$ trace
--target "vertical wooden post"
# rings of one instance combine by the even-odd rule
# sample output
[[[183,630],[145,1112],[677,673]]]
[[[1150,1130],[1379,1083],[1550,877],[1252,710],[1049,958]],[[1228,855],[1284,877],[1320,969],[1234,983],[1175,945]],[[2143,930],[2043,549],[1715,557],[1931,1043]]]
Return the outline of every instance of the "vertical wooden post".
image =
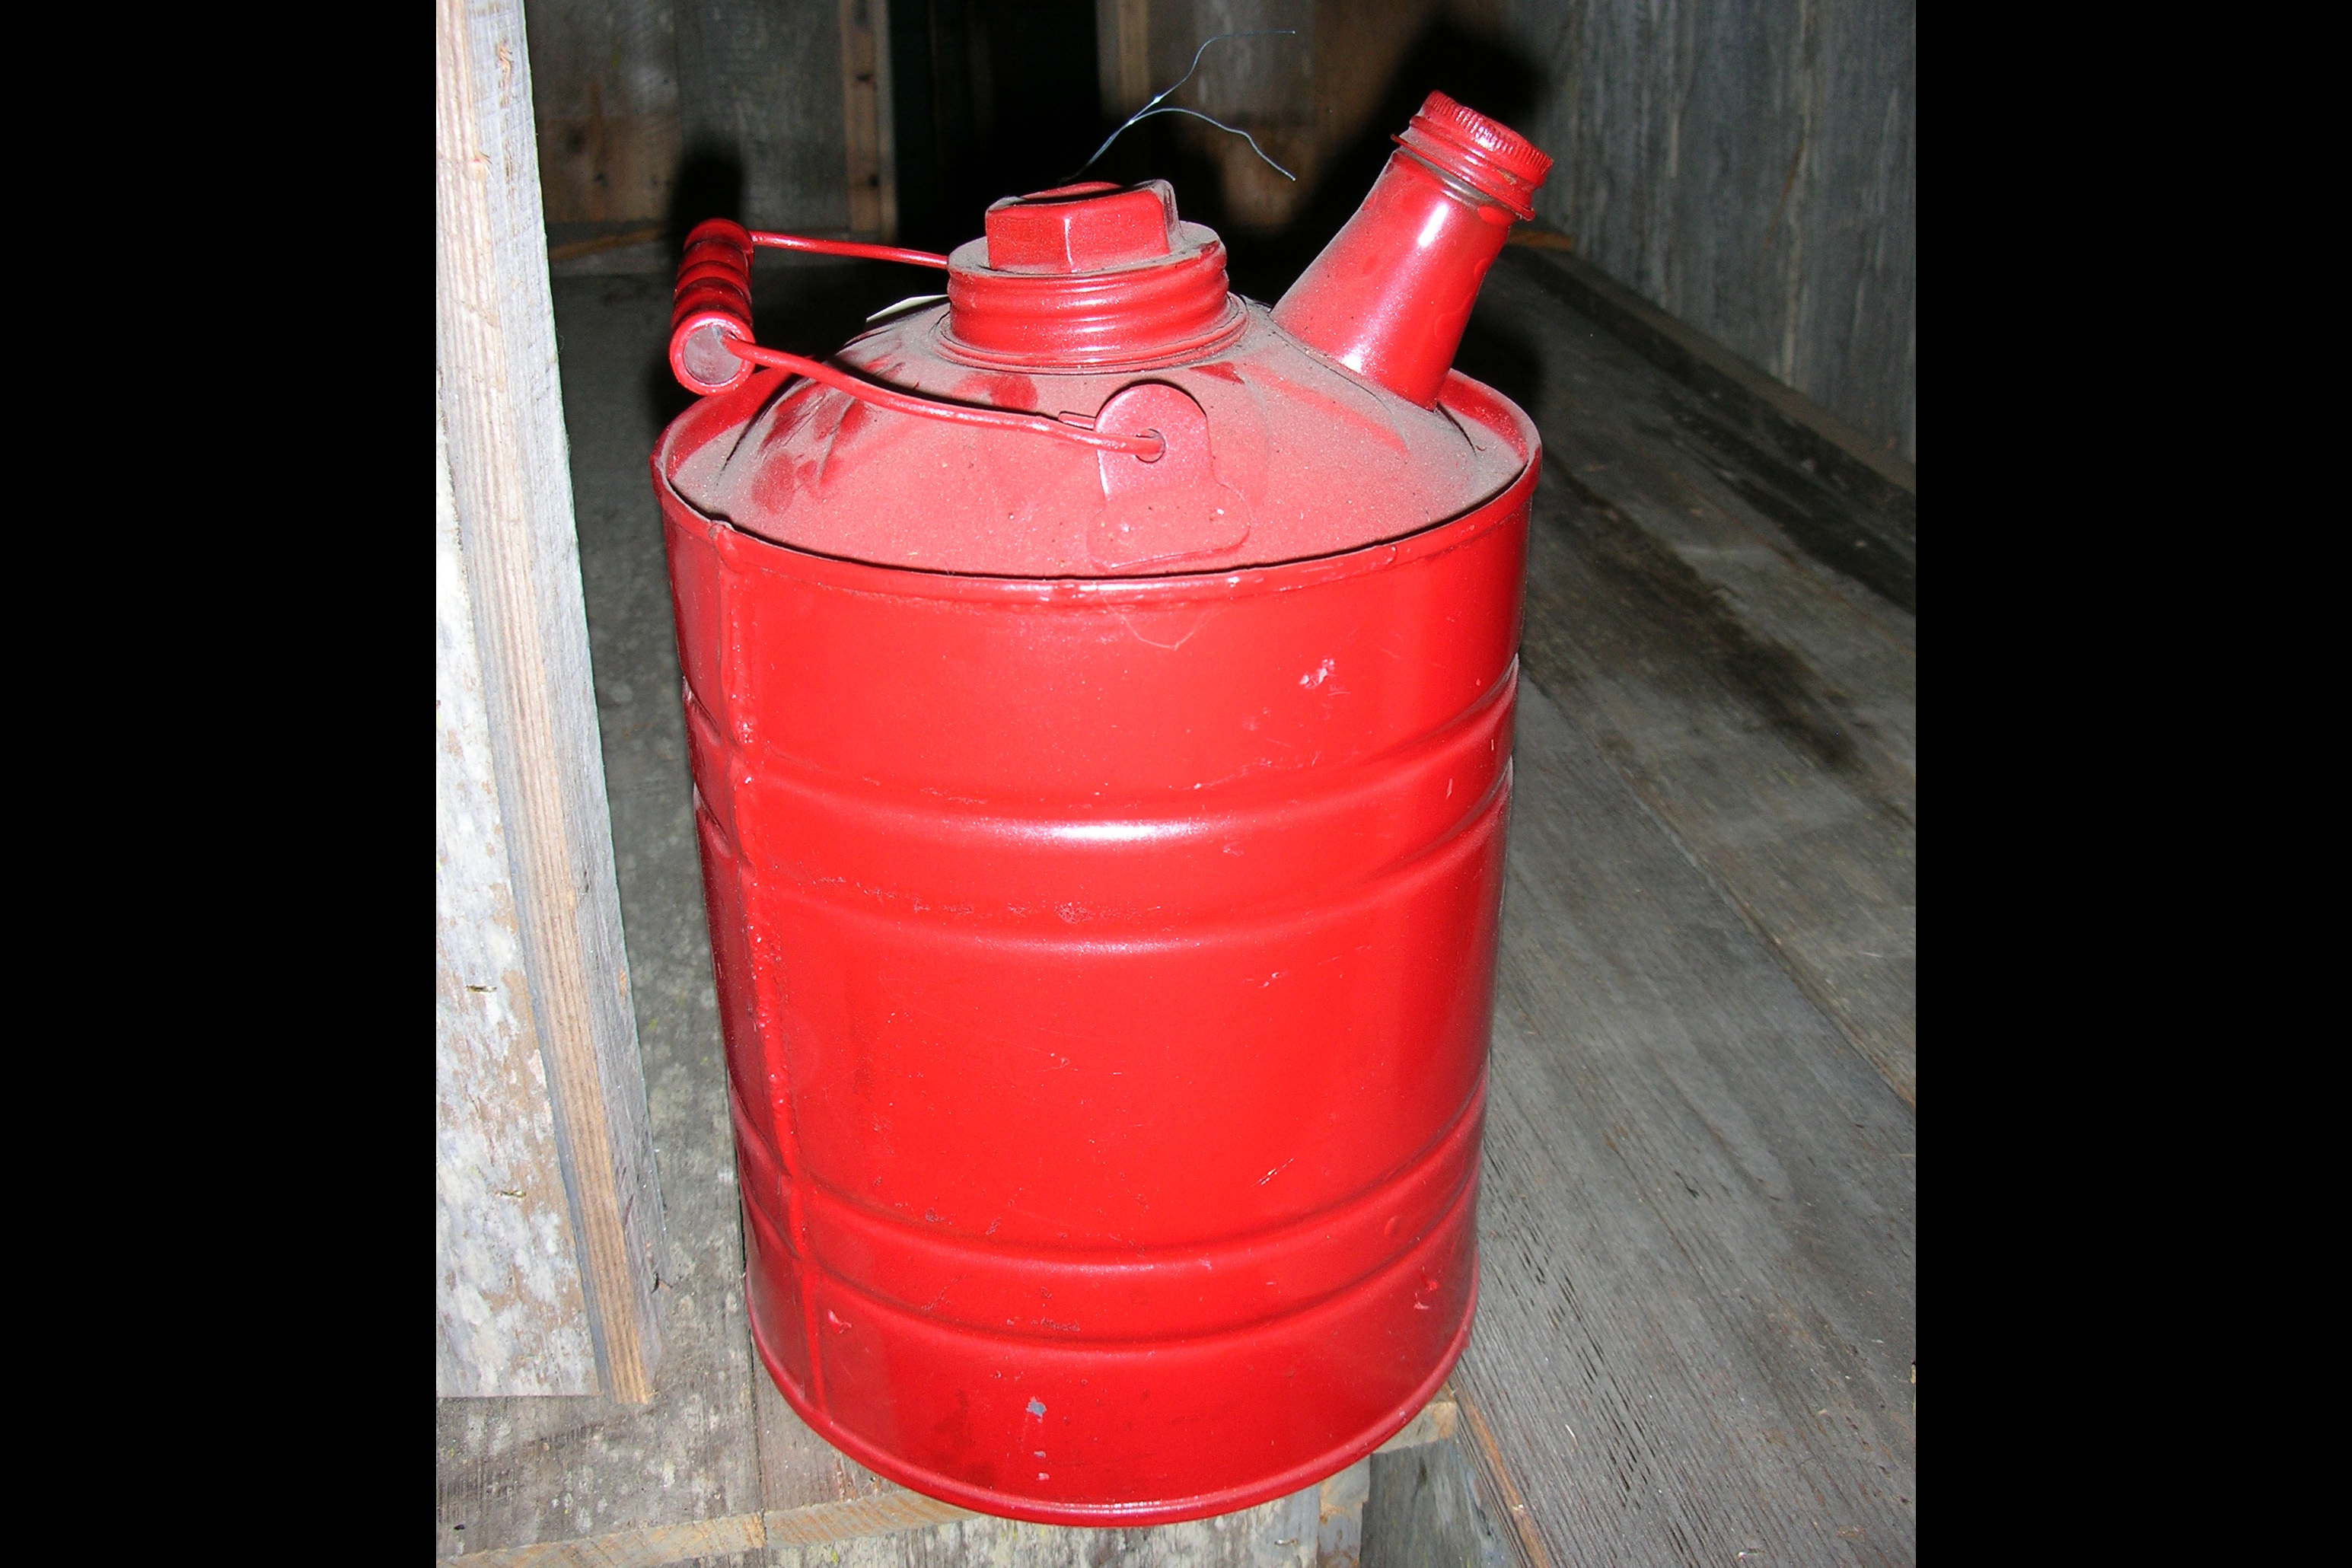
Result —
[[[888,37],[887,0],[839,0],[850,229],[857,235],[894,237],[897,229],[895,192],[890,163],[890,104],[887,62]]]
[[[436,0],[436,358],[449,485],[457,523],[530,1016],[541,1060],[586,1318],[604,1391],[625,1403],[649,1401],[661,1348],[654,1289],[668,1261],[627,979],[589,657],[559,386],[523,18],[520,0]]]
[[[1149,0],[1097,0],[1098,67],[1098,84],[1103,114],[1115,123],[1138,111],[1151,96]]]
[[[436,407],[436,1395],[593,1394],[602,1391],[578,1255],[521,946],[455,495],[448,475],[446,418]]]

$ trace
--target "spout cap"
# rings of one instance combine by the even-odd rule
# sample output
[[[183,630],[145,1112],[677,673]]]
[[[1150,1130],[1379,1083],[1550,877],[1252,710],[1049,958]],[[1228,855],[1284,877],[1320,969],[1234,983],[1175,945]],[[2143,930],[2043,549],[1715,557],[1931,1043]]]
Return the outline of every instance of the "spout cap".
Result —
[[[1554,160],[1516,132],[1440,92],[1432,92],[1397,142],[1425,160],[1503,205],[1523,220],[1534,218],[1533,195],[1547,177]]]

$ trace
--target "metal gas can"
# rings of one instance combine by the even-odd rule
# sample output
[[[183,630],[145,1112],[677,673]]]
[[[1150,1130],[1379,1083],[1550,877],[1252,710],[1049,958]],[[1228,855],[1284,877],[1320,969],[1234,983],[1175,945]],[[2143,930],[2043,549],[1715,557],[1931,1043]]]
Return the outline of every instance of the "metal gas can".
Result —
[[[1531,422],[1505,398],[1448,368],[1479,281],[1550,162],[1518,136],[1439,95],[1418,113],[1363,209],[1273,310],[1230,293],[1218,237],[1181,218],[1167,184],[1074,186],[999,203],[951,258],[859,248],[947,267],[947,302],[892,317],[822,363],[758,347],[749,327],[752,247],[807,243],[705,224],[681,268],[672,363],[702,399],[664,433],[652,463],[666,522],[706,894],[740,1161],[751,1333],[776,1385],[813,1428],[872,1469],[923,1492],[992,1513],[1059,1524],[1150,1523],[1228,1511],[1299,1489],[1357,1460],[1398,1430],[1443,1383],[1473,1323],[1478,1157],[1507,815],[1528,502],[1540,466]]]

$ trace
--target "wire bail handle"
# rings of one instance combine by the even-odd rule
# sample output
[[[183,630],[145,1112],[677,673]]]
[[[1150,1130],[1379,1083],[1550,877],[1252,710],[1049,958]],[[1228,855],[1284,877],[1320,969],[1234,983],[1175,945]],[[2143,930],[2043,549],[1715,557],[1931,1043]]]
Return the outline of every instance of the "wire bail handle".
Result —
[[[1058,418],[915,395],[864,379],[824,362],[758,345],[751,322],[751,260],[758,247],[874,259],[946,269],[946,256],[900,247],[750,230],[726,218],[713,218],[698,225],[688,236],[675,285],[669,359],[673,374],[686,390],[704,397],[740,388],[758,365],[788,372],[890,411],[973,427],[1016,429],[1154,462],[1166,448],[1160,435],[1098,435],[1090,417],[1066,414]]]

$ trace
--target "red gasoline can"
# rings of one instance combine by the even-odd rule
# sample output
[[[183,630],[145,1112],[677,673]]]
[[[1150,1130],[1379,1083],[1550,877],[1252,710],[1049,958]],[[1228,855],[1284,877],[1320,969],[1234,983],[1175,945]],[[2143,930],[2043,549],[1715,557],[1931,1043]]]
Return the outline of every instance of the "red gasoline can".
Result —
[[[749,329],[753,246],[823,247],[714,223],[697,230],[681,273],[672,363],[703,398],[662,436],[652,467],[666,521],[706,893],[740,1173],[751,1331],[776,1385],[811,1426],[868,1468],[925,1493],[996,1514],[1059,1524],[1151,1523],[1224,1512],[1293,1492],[1349,1465],[1392,1435],[1436,1392],[1468,1338],[1475,1297],[1475,1204],[1535,430],[1518,407],[1448,367],[1481,279],[1550,163],[1517,135],[1438,94],[1416,116],[1363,208],[1274,310],[1230,294],[1217,236],[1180,217],[1168,185],[1081,185],[999,203],[947,265],[947,302],[892,316],[822,363],[759,348]]]

